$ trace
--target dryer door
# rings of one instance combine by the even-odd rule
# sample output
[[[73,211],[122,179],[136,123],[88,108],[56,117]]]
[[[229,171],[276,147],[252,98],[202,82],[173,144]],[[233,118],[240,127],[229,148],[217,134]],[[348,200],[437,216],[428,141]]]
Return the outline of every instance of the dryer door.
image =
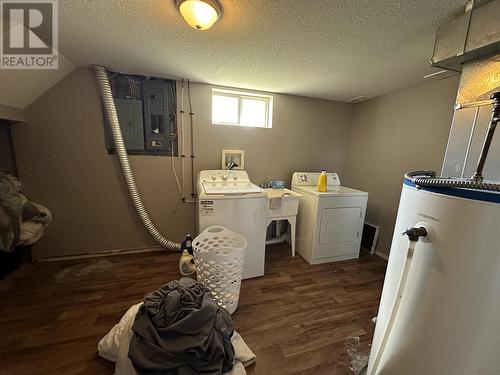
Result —
[[[319,241],[320,245],[336,244],[343,243],[356,242],[361,234],[359,230],[362,213],[361,207],[341,207],[339,208],[335,208],[323,209],[321,217],[321,223]]]

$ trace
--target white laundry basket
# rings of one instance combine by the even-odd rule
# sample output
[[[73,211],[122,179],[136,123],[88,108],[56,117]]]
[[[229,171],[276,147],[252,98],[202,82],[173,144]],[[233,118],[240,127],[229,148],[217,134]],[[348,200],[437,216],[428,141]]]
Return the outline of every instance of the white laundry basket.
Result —
[[[193,240],[193,244],[194,256],[198,281],[211,290],[211,292],[218,305],[226,309],[231,314],[235,311],[238,305],[241,282],[243,271],[245,252],[247,242],[246,238],[222,226],[211,226],[206,229]]]

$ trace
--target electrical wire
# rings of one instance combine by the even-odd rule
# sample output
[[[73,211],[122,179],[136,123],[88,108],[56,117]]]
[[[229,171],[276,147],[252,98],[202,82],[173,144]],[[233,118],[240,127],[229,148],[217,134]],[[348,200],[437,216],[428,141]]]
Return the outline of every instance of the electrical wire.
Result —
[[[174,157],[175,157],[174,152],[174,139],[172,139],[171,142],[171,161],[172,169],[174,176],[178,189],[178,194],[179,198],[176,202],[176,205],[173,211],[174,216],[177,212],[179,205],[182,200],[182,189],[176,171]]]
[[[174,142],[175,138],[173,139],[171,139],[171,161],[172,169],[176,183],[178,190],[179,200],[182,200],[182,193],[180,181],[177,174],[175,166],[175,161],[174,146]]]
[[[184,121],[183,123],[184,117],[184,89],[185,85],[184,78],[181,79],[180,102],[180,110],[179,123],[181,146],[180,150],[181,162],[181,181],[182,199],[184,202],[185,198],[184,194],[185,188],[185,136]]]
[[[181,149],[180,153],[181,157],[181,174],[182,196],[182,201],[185,203],[196,203],[196,199],[189,199],[185,197],[185,177],[186,167],[185,162],[186,160],[185,149],[186,131],[184,125],[184,116],[185,112],[184,107],[184,96],[185,84],[188,79],[181,78],[180,106],[180,117],[179,117]],[[192,108],[192,104],[190,107]],[[194,179],[191,180],[194,181]]]
[[[182,189],[175,165],[174,141],[179,139],[179,134],[176,119],[177,121],[176,110],[176,105],[172,108],[168,108],[170,123],[170,137],[171,159],[171,164],[172,170],[177,187],[178,193],[178,199],[175,207],[172,214],[176,214],[177,210],[182,199]],[[174,104],[175,102],[175,92],[173,84],[172,86],[169,86],[169,91],[170,95],[174,100]]]
[[[179,200],[182,200],[182,191],[181,184],[176,171],[175,164],[174,142],[177,138],[178,141],[178,130],[176,124],[176,115],[174,109],[172,109],[170,117],[170,121],[171,125],[170,128],[171,130],[170,134],[171,148],[171,164],[173,173],[177,186],[178,190]]]
[[[190,86],[190,81],[188,78],[187,82],[188,86],[187,92],[188,91],[189,110],[190,120],[190,129],[191,135],[190,133],[191,141],[191,156],[190,154],[191,160],[191,197],[194,198],[196,197],[195,191],[194,170],[194,160],[195,156],[194,147],[194,120],[193,118],[194,114],[192,108],[192,104]]]
[[[140,85],[141,81],[132,76],[127,74],[124,74],[118,73],[122,76],[127,80],[129,87],[130,98],[135,99],[140,98],[141,94],[140,91]]]

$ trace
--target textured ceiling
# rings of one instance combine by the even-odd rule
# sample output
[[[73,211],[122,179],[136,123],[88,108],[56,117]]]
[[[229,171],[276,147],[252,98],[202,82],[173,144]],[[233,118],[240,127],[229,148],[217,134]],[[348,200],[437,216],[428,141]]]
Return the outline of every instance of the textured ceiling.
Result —
[[[184,77],[200,82],[339,100],[347,100],[360,95],[372,97],[422,82],[424,75],[433,71],[427,63],[432,51],[433,35],[439,25],[464,10],[466,0],[222,0],[224,15],[214,27],[207,31],[197,31],[187,26],[177,11],[173,0],[59,0],[60,50],[77,65],[100,63],[117,70],[163,76]]]
[[[185,77],[198,82],[338,100],[347,100],[359,96],[373,97],[422,82],[424,75],[433,72],[427,62],[432,50],[433,33],[439,25],[463,11],[466,0],[221,0],[224,7],[224,16],[210,31],[196,31],[185,24],[174,6],[174,0],[59,0],[60,51],[77,65],[103,64],[115,70],[168,77]],[[0,103],[23,108],[69,72],[74,66],[68,62],[60,72],[2,71],[0,77],[1,86],[12,88],[0,96]]]

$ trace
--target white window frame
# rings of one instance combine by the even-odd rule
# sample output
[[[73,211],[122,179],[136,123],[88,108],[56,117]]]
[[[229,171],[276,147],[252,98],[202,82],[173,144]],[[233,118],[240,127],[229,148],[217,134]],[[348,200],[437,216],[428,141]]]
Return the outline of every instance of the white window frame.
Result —
[[[238,100],[238,120],[236,123],[228,122],[217,122],[213,121],[213,112],[212,115],[212,124],[215,125],[238,126],[242,127],[265,128],[272,128],[273,106],[273,96],[271,95],[245,91],[223,89],[219,88],[212,88],[212,103],[214,96],[221,96],[237,98]],[[264,126],[260,126],[250,125],[241,124],[242,102],[243,99],[257,99],[265,102],[265,113],[266,117]],[[213,104],[212,106],[212,112],[213,110]]]

